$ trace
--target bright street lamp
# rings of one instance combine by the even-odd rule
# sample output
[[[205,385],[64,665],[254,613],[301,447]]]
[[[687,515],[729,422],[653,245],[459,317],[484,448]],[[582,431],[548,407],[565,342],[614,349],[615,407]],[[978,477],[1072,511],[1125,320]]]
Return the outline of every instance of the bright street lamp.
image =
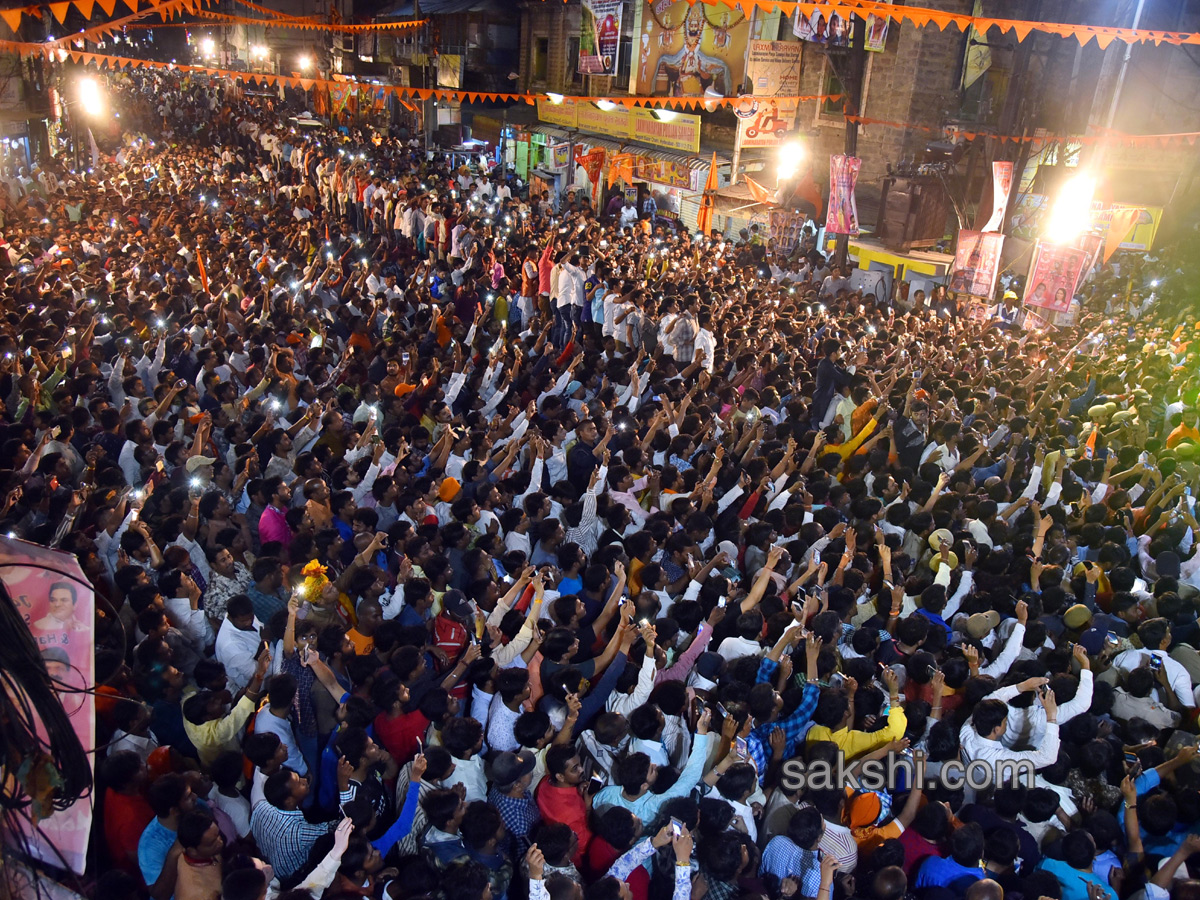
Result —
[[[251,48],[251,52],[254,57],[262,59],[268,55],[269,51],[265,45],[255,45]]]
[[[795,175],[805,156],[805,147],[800,141],[791,141],[782,145],[779,150],[777,176],[779,180],[785,180]]]
[[[96,116],[102,113],[104,109],[104,98],[99,84],[95,79],[88,77],[80,80],[78,87],[78,100],[83,111],[89,116]]]
[[[1061,244],[1072,244],[1078,237],[1090,227],[1092,206],[1095,187],[1095,178],[1085,173],[1078,173],[1063,183],[1046,223],[1043,236],[1050,241]]]
[[[202,55],[206,57],[211,57],[215,52],[215,41],[210,37],[204,37],[201,42],[201,47]]]
[[[312,57],[306,54],[301,56],[298,61],[301,70],[305,72],[309,71],[313,65],[313,61]]]

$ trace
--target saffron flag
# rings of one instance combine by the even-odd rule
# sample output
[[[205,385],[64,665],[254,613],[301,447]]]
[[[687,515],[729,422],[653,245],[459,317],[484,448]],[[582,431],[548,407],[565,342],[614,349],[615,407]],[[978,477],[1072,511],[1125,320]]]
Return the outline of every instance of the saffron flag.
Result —
[[[707,236],[711,229],[714,212],[716,194],[718,185],[717,160],[715,151],[712,158],[697,218],[697,229],[699,234]]]
[[[772,203],[771,193],[764,187],[754,180],[747,176],[743,176],[744,180],[753,200],[758,203]]]

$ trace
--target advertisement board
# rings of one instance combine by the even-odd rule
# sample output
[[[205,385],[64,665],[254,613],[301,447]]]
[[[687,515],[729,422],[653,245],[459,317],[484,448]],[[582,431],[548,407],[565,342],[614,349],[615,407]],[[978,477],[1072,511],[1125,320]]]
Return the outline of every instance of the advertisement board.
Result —
[[[828,10],[820,7],[806,11],[802,5],[797,5],[793,17],[793,34],[804,41],[832,46],[849,46],[852,35],[851,21],[844,11]],[[868,14],[864,42],[865,50],[881,53],[885,48],[889,25],[888,17]]]
[[[960,231],[955,254],[954,269],[948,286],[949,290],[991,300],[1000,268],[1004,235],[971,231]]]
[[[624,0],[583,0],[583,12],[581,24],[578,72],[582,74],[589,75],[613,76],[617,73],[618,56]]]

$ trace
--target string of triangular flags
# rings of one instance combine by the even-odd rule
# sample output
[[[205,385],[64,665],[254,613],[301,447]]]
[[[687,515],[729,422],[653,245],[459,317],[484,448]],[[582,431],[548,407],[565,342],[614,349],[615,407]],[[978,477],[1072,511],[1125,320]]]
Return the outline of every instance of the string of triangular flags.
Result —
[[[241,16],[205,11],[201,11],[196,14],[198,18],[209,20],[219,24],[241,24],[261,26],[269,28],[295,30],[316,30],[345,33],[361,33],[377,31],[389,31],[416,28],[428,23],[428,19],[362,24],[347,24],[307,21],[296,19],[265,19]],[[183,23],[197,28],[199,23]],[[142,27],[155,27],[150,24]]]
[[[183,11],[195,13],[212,0],[120,0],[130,11],[132,15],[104,23],[98,27],[109,27],[118,28],[123,23],[154,14],[164,15],[164,20]],[[97,5],[110,18],[115,13],[117,0],[63,0],[44,4],[59,25],[64,23],[67,16],[73,6],[86,19],[90,19]],[[43,18],[42,5],[33,5],[24,7],[0,10],[0,18],[15,34],[21,26],[23,17]],[[69,39],[80,40],[80,34],[75,34]]]
[[[770,12],[779,11],[790,17],[799,9],[808,17],[815,11],[836,12],[845,15],[856,13],[862,16],[870,14],[897,22],[907,21],[918,27],[933,25],[942,30],[954,26],[964,33],[974,26],[982,35],[994,27],[1002,33],[1012,33],[1019,42],[1025,40],[1032,31],[1074,38],[1083,46],[1094,38],[1102,50],[1115,41],[1129,44],[1146,43],[1178,45],[1200,45],[1200,33],[1177,32],[1010,19],[954,13],[930,8],[867,0],[835,0],[831,2],[786,2],[782,0],[688,0],[689,6],[699,2],[712,6],[722,6],[741,11],[747,15],[754,9]],[[645,0],[648,4],[659,0]]]
[[[37,55],[56,56],[73,46],[101,40],[131,25],[151,16],[158,16],[163,23],[185,13],[198,14],[202,5],[213,0],[163,0],[155,6],[147,6],[138,12],[94,26],[53,41],[35,42],[0,41],[0,52],[14,53],[24,57]],[[9,13],[21,11],[0,11],[0,17],[8,21]],[[133,7],[139,0],[124,0]],[[67,0],[72,4],[79,0]],[[106,0],[94,0],[99,4]]]
[[[469,103],[488,102],[518,102],[530,105],[549,100],[546,94],[506,93],[423,88],[310,78],[295,74],[289,76],[261,74],[201,66],[160,62],[71,50],[65,53],[75,63],[116,70],[126,68],[151,68],[203,74],[274,87],[281,84],[305,90],[356,87],[364,87],[396,96],[410,111],[415,108],[410,101],[432,100]],[[1165,147],[1178,143],[1196,145],[1200,132],[1136,135],[1109,129],[1098,129],[1099,133],[1091,135],[993,135],[981,132],[956,132],[967,139],[992,138],[1004,143],[1105,143],[1135,147]],[[637,107],[644,108],[692,109],[737,104],[745,98],[614,96],[584,96],[556,95],[550,102],[557,104],[612,104],[630,109]],[[859,116],[845,115],[846,120],[865,126],[890,127],[941,134],[945,129],[920,124]],[[842,94],[829,95],[803,95],[774,98],[786,102],[836,102],[842,99]]]

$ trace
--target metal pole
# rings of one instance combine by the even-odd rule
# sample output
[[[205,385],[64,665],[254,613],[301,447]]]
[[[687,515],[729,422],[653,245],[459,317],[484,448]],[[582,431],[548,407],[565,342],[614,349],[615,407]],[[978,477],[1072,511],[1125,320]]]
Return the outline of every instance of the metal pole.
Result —
[[[1124,84],[1132,53],[1133,42],[1125,43],[1125,48],[1110,103],[1105,125],[1106,129],[1111,130],[1114,124]],[[1146,0],[1138,0],[1131,28],[1136,31],[1139,26]],[[1093,165],[1097,170],[1101,167],[1105,154],[1105,144],[1101,141],[1097,146],[1097,151]]]

